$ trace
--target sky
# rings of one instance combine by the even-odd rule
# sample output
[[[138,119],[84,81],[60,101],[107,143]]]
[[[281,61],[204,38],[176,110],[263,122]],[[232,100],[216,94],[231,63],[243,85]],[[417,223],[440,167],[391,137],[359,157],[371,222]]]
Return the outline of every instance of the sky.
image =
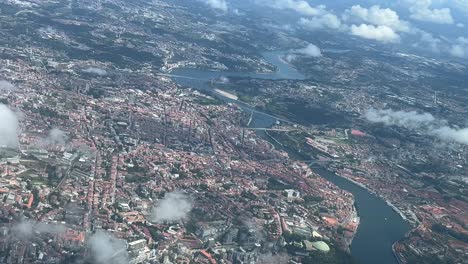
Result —
[[[427,51],[437,55],[459,59],[468,59],[468,0],[349,0],[345,1],[315,0],[197,0],[218,12],[241,14],[237,8],[252,8],[259,7],[292,13],[293,20],[287,27],[313,31],[324,30],[359,38],[388,45],[402,45],[419,50]]]

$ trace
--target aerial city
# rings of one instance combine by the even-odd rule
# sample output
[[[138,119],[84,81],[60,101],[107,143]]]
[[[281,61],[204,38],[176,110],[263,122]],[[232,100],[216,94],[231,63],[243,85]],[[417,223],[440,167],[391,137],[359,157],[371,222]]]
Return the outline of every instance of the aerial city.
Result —
[[[0,264],[289,264],[427,264],[468,264],[468,0],[39,0],[0,0]]]

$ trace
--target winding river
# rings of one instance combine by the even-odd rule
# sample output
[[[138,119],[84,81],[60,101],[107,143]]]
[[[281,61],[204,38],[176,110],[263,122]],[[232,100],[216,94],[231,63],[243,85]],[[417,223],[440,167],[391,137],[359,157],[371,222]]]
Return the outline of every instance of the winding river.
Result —
[[[351,254],[359,263],[366,264],[397,264],[397,261],[392,252],[392,244],[403,237],[405,233],[409,231],[410,225],[405,221],[389,206],[380,198],[361,187],[323,168],[314,168],[314,171],[343,189],[353,193],[360,218],[360,224],[356,235],[351,246]],[[263,79],[287,79],[302,80],[306,77],[289,65],[280,59],[282,52],[268,52],[263,54],[264,58],[269,62],[277,67],[277,71],[273,73],[262,74],[254,73],[224,72],[203,70],[184,68],[174,70],[171,74],[178,77],[173,77],[178,84],[204,90],[211,90],[210,80],[216,79],[225,76],[249,77]],[[253,111],[251,127],[270,127],[279,119],[268,114],[260,112],[241,102],[224,97],[223,100],[237,104],[247,111]]]

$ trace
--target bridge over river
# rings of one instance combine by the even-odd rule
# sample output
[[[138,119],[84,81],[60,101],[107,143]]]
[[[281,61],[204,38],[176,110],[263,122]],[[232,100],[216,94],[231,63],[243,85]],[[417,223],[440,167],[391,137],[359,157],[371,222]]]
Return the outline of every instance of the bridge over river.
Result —
[[[351,253],[360,264],[398,264],[397,260],[394,255],[392,249],[393,243],[402,238],[410,229],[410,225],[402,219],[400,215],[383,200],[365,189],[325,169],[319,165],[333,160],[322,161],[310,160],[308,164],[317,166],[312,170],[343,189],[353,193],[360,218],[360,225],[351,246]],[[182,68],[163,75],[172,78],[181,85],[207,91],[213,91],[213,84],[223,76],[231,76],[275,80],[287,79],[292,80],[305,80],[305,76],[280,59],[283,54],[279,52],[268,52],[263,54],[264,58],[278,69],[276,72],[264,74],[214,71]],[[273,126],[279,122],[289,124],[300,128],[299,124],[259,111],[253,106],[223,96],[224,101],[237,104],[251,115],[248,125],[249,129],[256,130],[261,133],[273,130]],[[289,132],[280,129],[276,131]]]

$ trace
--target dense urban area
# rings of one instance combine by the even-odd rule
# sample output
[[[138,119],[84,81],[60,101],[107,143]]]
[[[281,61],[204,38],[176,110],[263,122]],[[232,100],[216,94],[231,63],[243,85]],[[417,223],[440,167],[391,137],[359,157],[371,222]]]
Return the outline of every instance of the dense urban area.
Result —
[[[397,263],[465,263],[468,256],[468,133],[466,128],[468,65],[462,61],[431,58],[392,51],[381,51],[359,39],[345,40],[343,36],[322,32],[282,32],[269,17],[260,17],[261,23],[253,22],[255,16],[219,13],[196,1],[182,0],[127,1],[123,0],[62,0],[52,1],[0,0],[0,200],[0,263],[126,263],[210,263],[358,263],[350,249],[363,220],[354,195],[321,175],[318,171],[327,170],[381,198],[409,226],[403,236],[390,247]],[[197,89],[176,78],[192,80],[177,71],[186,68],[228,72],[204,84],[211,89]],[[263,53],[281,51],[276,59],[301,73],[302,78],[258,78],[240,73],[272,74],[279,69]],[[311,41],[327,47],[319,56],[301,56]],[[270,125],[254,126],[258,113],[275,121]]]

